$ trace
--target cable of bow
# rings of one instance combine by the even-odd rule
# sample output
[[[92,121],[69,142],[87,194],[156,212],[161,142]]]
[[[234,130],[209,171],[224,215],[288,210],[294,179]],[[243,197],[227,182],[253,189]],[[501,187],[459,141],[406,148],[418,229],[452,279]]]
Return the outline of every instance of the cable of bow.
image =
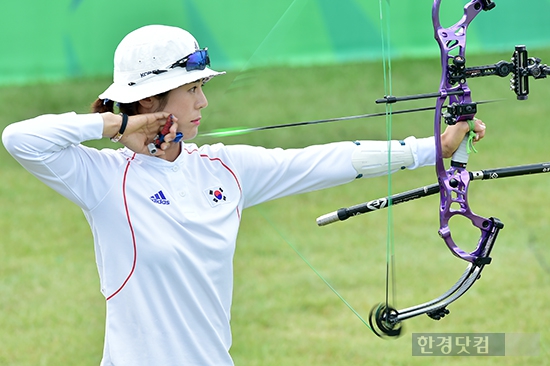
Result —
[[[396,284],[395,261],[395,248],[393,226],[393,212],[391,199],[387,203],[388,210],[387,217],[386,242],[386,261],[385,284],[385,299],[383,304],[379,308],[384,312],[383,316],[387,316],[391,308],[389,304],[396,302]],[[385,95],[392,95],[392,75],[391,52],[391,9],[389,0],[379,0],[382,55],[384,86]],[[386,107],[386,136],[388,144],[388,159],[387,164],[388,168],[387,181],[387,186],[388,198],[392,195],[391,149],[393,105],[387,102]],[[376,326],[370,321],[371,330],[376,333]]]

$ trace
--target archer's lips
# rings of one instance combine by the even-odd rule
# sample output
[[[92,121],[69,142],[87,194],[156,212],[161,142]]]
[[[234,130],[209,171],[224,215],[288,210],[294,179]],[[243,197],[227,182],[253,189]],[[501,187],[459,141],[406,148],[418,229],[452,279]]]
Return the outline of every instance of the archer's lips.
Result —
[[[195,125],[195,126],[199,126],[200,124],[201,117],[198,117],[200,118],[191,121],[191,123]]]

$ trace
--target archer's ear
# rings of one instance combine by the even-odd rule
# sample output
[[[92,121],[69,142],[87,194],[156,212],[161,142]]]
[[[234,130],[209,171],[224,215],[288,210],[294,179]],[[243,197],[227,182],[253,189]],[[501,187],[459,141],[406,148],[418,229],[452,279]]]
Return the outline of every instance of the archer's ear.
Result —
[[[158,107],[159,102],[157,98],[153,97],[150,97],[139,100],[140,109],[140,113],[150,113],[156,111]]]

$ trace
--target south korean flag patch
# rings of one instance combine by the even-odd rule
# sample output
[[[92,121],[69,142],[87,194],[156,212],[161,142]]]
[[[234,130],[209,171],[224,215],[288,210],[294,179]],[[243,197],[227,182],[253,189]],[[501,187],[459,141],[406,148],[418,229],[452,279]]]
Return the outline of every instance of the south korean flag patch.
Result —
[[[211,206],[214,207],[218,205],[228,203],[229,201],[224,191],[223,187],[216,186],[205,190],[204,192]]]

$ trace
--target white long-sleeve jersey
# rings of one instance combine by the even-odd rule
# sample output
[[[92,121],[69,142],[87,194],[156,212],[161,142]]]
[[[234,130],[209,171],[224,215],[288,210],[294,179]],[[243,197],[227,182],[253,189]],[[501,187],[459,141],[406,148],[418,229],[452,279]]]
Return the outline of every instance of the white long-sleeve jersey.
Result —
[[[2,136],[5,147],[25,168],[46,184],[81,207],[93,233],[96,258],[102,292],[107,304],[104,352],[102,365],[157,365],[161,366],[182,365],[233,365],[229,350],[231,345],[230,318],[233,284],[232,263],[242,209],[279,197],[326,188],[352,181],[359,175],[352,162],[352,156],[358,147],[354,142],[342,142],[289,150],[244,146],[205,145],[184,144],[180,156],[173,162],[133,152],[125,148],[118,150],[88,148],[80,142],[102,138],[103,120],[99,114],[81,115],[69,113],[61,115],[46,115],[7,126]],[[434,164],[434,138],[418,139],[412,137],[405,140],[413,156],[411,168]]]

